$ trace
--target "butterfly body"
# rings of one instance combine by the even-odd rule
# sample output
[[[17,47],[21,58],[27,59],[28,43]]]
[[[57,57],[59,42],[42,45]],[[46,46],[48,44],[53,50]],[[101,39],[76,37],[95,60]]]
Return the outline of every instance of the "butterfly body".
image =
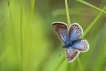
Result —
[[[85,52],[89,49],[89,45],[87,41],[86,40],[82,40],[81,37],[83,33],[83,31],[80,25],[76,23],[74,23],[68,28],[67,24],[66,24],[62,22],[53,22],[52,26],[54,30],[58,37],[61,41],[62,42],[66,45],[63,46],[63,48],[66,48],[66,57],[68,62],[72,62],[79,54],[81,52]]]
[[[73,47],[74,44],[81,41],[81,39],[77,39],[75,40],[66,42],[64,46],[62,47],[64,48],[68,48]]]

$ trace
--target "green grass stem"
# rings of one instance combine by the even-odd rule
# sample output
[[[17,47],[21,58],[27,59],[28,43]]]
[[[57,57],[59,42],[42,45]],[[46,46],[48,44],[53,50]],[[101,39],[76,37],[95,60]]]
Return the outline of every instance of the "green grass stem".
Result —
[[[83,67],[79,58],[79,55],[77,58],[78,63],[80,67],[80,71],[84,71],[83,68]]]
[[[106,5],[103,9],[97,16],[93,21],[87,28],[84,32],[84,33],[82,37],[84,38],[85,36],[92,27],[100,17],[104,12],[105,8],[106,10]]]
[[[103,11],[103,13],[106,13],[106,11],[104,11],[101,9],[87,2],[83,0],[76,0],[86,5],[95,9],[99,11]]]
[[[34,16],[34,12],[35,0],[31,0],[31,5],[30,3],[31,7],[30,13],[30,17],[29,20],[30,18],[29,23],[29,27],[30,25],[29,30],[30,30],[29,33],[30,33],[29,38],[30,38],[29,41],[30,41],[28,47],[31,47],[27,49],[30,51],[29,52],[30,55],[27,57],[30,57],[29,68],[30,71],[32,70],[33,71],[32,69],[34,68],[30,65],[33,65],[33,53],[32,40],[32,34],[33,30],[32,32],[32,27]]]
[[[67,0],[65,0],[65,3],[66,13],[68,24],[69,26],[71,24],[69,12]]]
[[[23,7],[22,9],[23,1],[24,0],[20,0],[20,43],[21,55],[21,67],[22,71],[23,71],[23,37],[22,37],[23,35],[22,30],[23,32],[23,28],[22,21],[23,19],[22,12]]]
[[[13,46],[16,51],[16,45],[15,38],[16,36],[15,35],[14,26],[12,20],[12,14],[10,6],[10,0],[7,0],[7,2],[9,10],[10,19],[11,29],[10,27],[12,34],[13,40],[12,44],[13,42]]]
[[[58,69],[62,64],[66,58],[65,56],[64,56],[57,66],[54,71],[58,71]]]
[[[67,63],[66,71],[68,71],[72,70],[72,63]]]
[[[5,53],[1,54],[0,59],[0,63],[8,53],[9,52],[11,48],[9,47],[3,52]]]

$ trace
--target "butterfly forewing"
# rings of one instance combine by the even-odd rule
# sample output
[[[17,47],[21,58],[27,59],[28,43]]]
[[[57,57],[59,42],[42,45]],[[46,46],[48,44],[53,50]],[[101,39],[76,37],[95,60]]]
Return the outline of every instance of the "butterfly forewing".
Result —
[[[77,50],[82,51],[80,52],[85,52],[89,49],[89,45],[87,41],[86,40],[82,40],[74,44],[73,45],[72,47]]]
[[[54,22],[52,25],[53,28],[55,32],[61,41],[65,43],[67,39],[67,24],[66,24],[62,22]]]
[[[81,26],[76,23],[73,23],[69,28],[68,32],[68,36],[70,40],[71,41],[81,38],[82,34],[83,34],[83,30],[82,30]]]

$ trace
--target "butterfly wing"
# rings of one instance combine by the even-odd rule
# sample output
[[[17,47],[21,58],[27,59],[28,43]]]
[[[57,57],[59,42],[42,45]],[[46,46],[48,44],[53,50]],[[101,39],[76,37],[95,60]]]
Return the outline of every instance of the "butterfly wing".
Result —
[[[73,23],[70,27],[68,31],[68,36],[70,41],[71,41],[81,38],[82,34],[83,34],[83,30],[82,30],[81,26],[76,23]]]
[[[67,39],[67,24],[66,24],[62,22],[53,22],[52,26],[55,32],[61,41],[65,43]]]
[[[79,54],[80,52],[75,49],[71,48],[67,48],[66,51],[66,57],[68,62],[72,62]]]
[[[89,49],[89,45],[87,41],[86,40],[82,40],[78,42],[73,44],[72,48],[73,46],[73,48],[82,52],[85,52]]]

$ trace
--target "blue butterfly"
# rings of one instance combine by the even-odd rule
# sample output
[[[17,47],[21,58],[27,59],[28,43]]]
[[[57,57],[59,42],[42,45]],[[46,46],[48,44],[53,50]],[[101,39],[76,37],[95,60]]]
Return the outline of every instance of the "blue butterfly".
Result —
[[[52,25],[53,28],[58,37],[61,41],[61,42],[65,44],[63,47],[64,48],[66,48],[66,57],[68,62],[72,62],[80,53],[80,52],[84,52],[88,51],[89,47],[89,45],[87,41],[88,40],[82,40],[81,37],[83,34],[83,30],[79,24],[75,23],[74,23],[68,28],[67,24],[66,24],[62,22],[53,22]]]

